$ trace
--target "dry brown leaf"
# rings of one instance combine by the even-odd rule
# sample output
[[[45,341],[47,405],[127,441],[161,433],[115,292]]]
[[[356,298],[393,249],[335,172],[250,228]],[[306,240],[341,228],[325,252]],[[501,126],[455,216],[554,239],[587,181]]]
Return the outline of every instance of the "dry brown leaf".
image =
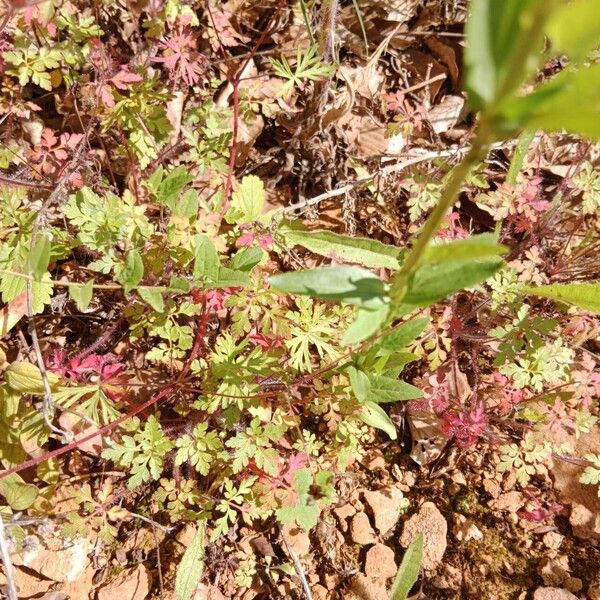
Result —
[[[446,43],[435,37],[430,37],[425,39],[425,43],[440,62],[447,67],[453,86],[458,87],[460,78],[456,50],[450,44]]]
[[[448,95],[438,104],[432,107],[428,112],[428,119],[433,129],[437,134],[441,134],[453,128],[459,121],[463,113],[465,105],[465,100],[462,96],[452,95]]]

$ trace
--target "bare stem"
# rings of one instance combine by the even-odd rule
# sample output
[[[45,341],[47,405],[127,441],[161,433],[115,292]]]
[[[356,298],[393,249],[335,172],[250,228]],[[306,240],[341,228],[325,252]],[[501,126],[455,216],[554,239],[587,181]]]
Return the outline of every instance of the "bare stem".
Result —
[[[14,572],[6,538],[4,523],[0,515],[0,554],[4,567],[4,572],[6,579],[6,591],[8,600],[18,600],[17,589],[14,576]]]

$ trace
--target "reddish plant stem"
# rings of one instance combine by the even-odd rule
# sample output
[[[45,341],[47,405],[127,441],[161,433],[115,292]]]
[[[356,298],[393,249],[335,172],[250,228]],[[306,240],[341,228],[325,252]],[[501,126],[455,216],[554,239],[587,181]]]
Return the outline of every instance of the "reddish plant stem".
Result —
[[[18,186],[35,189],[53,190],[55,186],[45,184],[35,181],[30,181],[18,179],[12,179],[6,176],[0,175],[0,182],[10,185]]]
[[[74,441],[62,447],[26,461],[1,473],[0,479],[34,466],[53,458],[66,454],[83,443],[109,432],[125,421],[157,403],[170,393],[181,389],[181,384],[190,372],[192,362],[199,356],[206,333],[206,329],[208,324],[209,312],[206,307],[206,296],[202,297],[202,310],[194,343],[192,350],[180,374],[174,382],[163,389],[144,403],[110,423],[82,438]],[[356,348],[346,353],[336,360],[315,371],[299,377],[289,385],[294,386],[305,384],[317,377],[339,366],[345,360],[349,359],[353,353],[361,350],[381,337],[392,331],[403,323],[399,323],[386,329],[371,339],[364,341]],[[255,395],[239,396],[215,393],[214,396],[245,399],[254,398],[266,398],[279,396],[282,392],[263,392]],[[190,391],[195,388],[183,388]],[[416,314],[422,314],[423,309]]]
[[[228,207],[232,189],[235,164],[237,157],[237,144],[239,113],[239,86],[240,80],[246,68],[264,42],[270,30],[271,25],[286,4],[286,0],[279,0],[279,3],[271,16],[256,43],[236,73],[230,80],[233,90],[232,94],[233,106],[233,115],[232,138],[230,148],[230,153],[227,177],[225,184],[223,206],[222,213],[224,214]]]
[[[41,456],[30,459],[20,464],[10,468],[0,473],[0,479],[4,478],[10,475],[35,466],[50,459],[64,455],[82,444],[86,442],[111,431],[120,424],[138,414],[158,402],[175,389],[175,385],[171,385],[155,395],[131,411],[123,415],[114,421],[85,436],[55,450],[45,453]]]
[[[191,364],[199,355],[206,332],[208,320],[208,312],[206,308],[206,301],[204,296],[203,301],[203,308],[198,327],[193,348],[182,371],[174,383],[164,388],[145,402],[118,418],[114,421],[103,426],[91,433],[66,445],[37,457],[33,458],[0,473],[0,479],[35,466],[50,459],[62,456],[86,442],[113,430],[119,425],[157,403],[171,393],[177,390],[179,382],[188,374],[191,368]]]

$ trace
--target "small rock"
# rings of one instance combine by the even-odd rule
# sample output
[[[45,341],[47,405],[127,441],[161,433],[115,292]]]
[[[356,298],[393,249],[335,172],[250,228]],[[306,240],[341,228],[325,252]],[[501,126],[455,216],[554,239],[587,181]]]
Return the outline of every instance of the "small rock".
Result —
[[[455,470],[450,474],[450,478],[452,482],[460,486],[466,486],[467,482],[465,476],[462,472],[462,471]]]
[[[365,568],[365,574],[369,577],[376,579],[387,579],[395,576],[397,569],[394,556],[394,551],[384,544],[378,543],[369,549],[366,555]]]
[[[565,589],[553,587],[541,587],[535,591],[533,596],[533,600],[579,600],[572,593]]]
[[[180,543],[183,547],[187,549],[196,535],[198,528],[196,524],[192,523],[188,523],[179,531],[175,537],[175,540]]]
[[[517,491],[513,491],[502,494],[497,498],[495,502],[495,506],[498,510],[502,511],[506,511],[514,514],[518,512],[521,507],[523,503],[523,499],[521,493]]]
[[[449,564],[446,564],[441,574],[435,577],[432,582],[436,588],[446,590],[458,590],[462,584],[462,570]]]
[[[264,535],[260,535],[251,540],[250,544],[253,549],[258,555],[274,557],[276,554],[272,545]]]
[[[455,524],[452,531],[456,539],[461,542],[472,540],[480,540],[483,538],[483,534],[480,529],[476,526],[472,520],[468,519],[463,514],[457,514],[455,517]]]
[[[326,572],[321,574],[321,583],[329,590],[334,590],[338,588],[341,582],[342,577],[339,573],[333,572]]]
[[[123,572],[116,578],[98,590],[97,595],[97,600],[114,600],[114,598],[120,598],[130,600],[144,600],[148,595],[151,583],[151,578],[145,566],[140,563],[137,568],[128,570]]]
[[[583,582],[580,578],[574,577],[569,577],[564,584],[565,589],[573,593],[579,593],[583,588]]]
[[[216,587],[212,585],[208,585],[200,583],[196,589],[195,593],[192,597],[193,600],[227,600],[226,596],[222,594],[220,590]]]
[[[575,536],[581,539],[600,539],[600,514],[592,511],[582,504],[574,503],[572,506],[570,518],[570,522]]]
[[[403,476],[402,483],[411,488],[415,485],[416,481],[415,474],[410,471],[406,471]]]
[[[355,514],[356,514],[356,509],[352,505],[348,503],[340,507],[333,509],[333,513],[334,513],[339,523],[341,529],[344,533],[348,530],[347,519]]]
[[[40,577],[35,574],[18,568],[14,568],[14,576],[19,598],[38,598],[47,592],[54,585],[53,581]],[[6,578],[2,570],[0,568],[0,590],[2,590],[7,583]],[[7,597],[0,592],[0,597],[4,598]]]
[[[48,549],[40,546],[34,554],[26,554],[21,564],[25,567],[31,569],[56,582],[74,582],[84,571],[89,561],[87,555],[90,546],[88,538],[80,538],[66,544],[64,548],[58,546]],[[48,542],[60,544],[62,547],[63,541],[48,540]]]
[[[395,526],[398,521],[403,508],[404,497],[402,493],[399,489],[393,487],[375,491],[365,491],[364,494],[365,501],[373,513],[375,522],[375,526],[381,535],[385,535]]]
[[[350,529],[351,537],[352,541],[358,544],[365,545],[372,544],[377,542],[377,538],[373,529],[370,524],[368,516],[364,513],[357,513],[353,518],[351,522]]]
[[[310,550],[310,540],[308,534],[293,523],[288,523],[283,526],[282,531],[286,538],[287,542],[295,553],[300,557],[308,554]]]
[[[550,549],[556,550],[560,547],[564,540],[564,536],[556,532],[548,532],[543,536],[542,540],[545,546]]]
[[[538,567],[538,572],[546,586],[558,586],[563,584],[569,577],[570,570],[567,556],[563,555],[552,559],[543,559]]]
[[[589,588],[587,594],[589,600],[600,600],[600,585],[596,585]]]
[[[328,600],[329,596],[328,590],[323,586],[319,584],[315,584],[311,589],[314,600]]]
[[[385,458],[380,450],[375,450],[367,456],[362,462],[367,468],[373,471],[384,469],[386,468],[386,462]]]
[[[500,494],[500,484],[496,480],[490,479],[486,479],[483,483],[483,487],[486,493],[488,493],[492,498],[497,499]]]
[[[362,574],[357,574],[352,579],[348,590],[344,595],[343,593],[344,600],[388,600],[388,594],[385,585],[379,581],[374,580]]]
[[[400,541],[401,546],[406,548],[415,540],[419,533],[422,533],[424,537],[423,558],[422,566],[426,570],[433,570],[441,561],[447,546],[447,524],[445,519],[441,513],[432,502],[426,502],[420,507],[419,511],[408,520],[404,525]]]

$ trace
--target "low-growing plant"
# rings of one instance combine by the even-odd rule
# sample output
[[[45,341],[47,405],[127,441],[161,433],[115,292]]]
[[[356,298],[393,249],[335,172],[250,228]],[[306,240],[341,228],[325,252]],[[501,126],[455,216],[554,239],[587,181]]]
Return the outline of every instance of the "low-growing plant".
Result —
[[[159,523],[196,522],[198,530],[181,563],[176,585],[179,597],[189,599],[199,580],[207,544],[231,537],[239,525],[268,521],[313,530],[323,511],[337,502],[340,475],[361,461],[378,435],[398,440],[398,423],[390,415],[390,404],[415,401],[441,419],[441,431],[463,451],[500,436],[498,472],[513,472],[520,487],[530,484],[553,454],[571,454],[573,441],[595,426],[600,385],[586,341],[594,336],[594,313],[600,313],[600,282],[553,278],[549,262],[578,258],[600,241],[591,225],[578,246],[571,246],[572,230],[556,226],[556,211],[563,205],[587,226],[599,214],[598,172],[585,160],[564,189],[547,191],[542,177],[521,170],[534,131],[564,132],[597,140],[600,69],[594,54],[600,34],[592,0],[473,0],[467,30],[466,89],[475,117],[474,132],[463,160],[439,170],[437,179],[415,171],[402,185],[411,225],[423,224],[404,246],[312,228],[268,208],[266,182],[254,173],[235,178],[239,110],[256,115],[251,97],[240,96],[237,75],[220,80],[200,50],[201,44],[228,43],[201,29],[196,15],[185,2],[168,0],[147,17],[130,43],[153,46],[145,61],[123,62],[106,38],[104,18],[55,1],[16,17],[47,31],[44,37],[17,30],[3,54],[2,86],[18,83],[38,91],[70,90],[69,102],[83,108],[87,124],[82,133],[43,128],[26,153],[39,184],[2,177],[0,184],[0,291],[5,308],[0,311],[1,334],[14,333],[21,318],[30,320],[24,347],[0,352],[0,459],[6,470],[0,476],[4,513],[49,513],[63,456],[77,448],[92,462],[123,470],[122,482],[107,478],[96,497],[88,484],[68,488],[79,509],[66,515],[62,535],[74,538],[93,526],[106,544],[114,543],[121,522],[137,517]],[[286,81],[278,93],[285,98],[334,75],[335,69],[312,44],[291,63],[283,56],[270,62],[273,75]],[[482,165],[493,145],[511,138],[520,138],[507,181],[486,189]],[[420,128],[427,112],[397,94],[388,98],[388,109],[399,114],[391,130],[408,135]],[[418,577],[422,539],[408,549],[392,591],[392,598],[405,598]],[[494,232],[461,224],[455,205],[463,193],[494,216]],[[251,587],[258,570],[256,558],[237,548],[235,582],[241,588]],[[565,56],[565,69],[545,82],[535,83],[537,69],[556,56]],[[584,456],[581,483],[599,484],[600,456]],[[8,101],[17,115],[41,110],[24,94]],[[215,101],[222,84],[234,87],[233,112]],[[470,381],[460,383],[458,352],[470,350]],[[297,256],[317,257],[317,268],[283,271],[282,265],[303,263]],[[51,323],[59,315],[69,321],[64,336],[52,338]],[[102,154],[110,167],[97,169],[91,158]],[[543,237],[553,227],[569,238]],[[3,168],[12,168],[13,158],[0,155]],[[268,565],[269,570],[290,572],[289,566]],[[42,330],[49,343],[40,344],[36,330]],[[59,182],[48,198],[49,179]]]

